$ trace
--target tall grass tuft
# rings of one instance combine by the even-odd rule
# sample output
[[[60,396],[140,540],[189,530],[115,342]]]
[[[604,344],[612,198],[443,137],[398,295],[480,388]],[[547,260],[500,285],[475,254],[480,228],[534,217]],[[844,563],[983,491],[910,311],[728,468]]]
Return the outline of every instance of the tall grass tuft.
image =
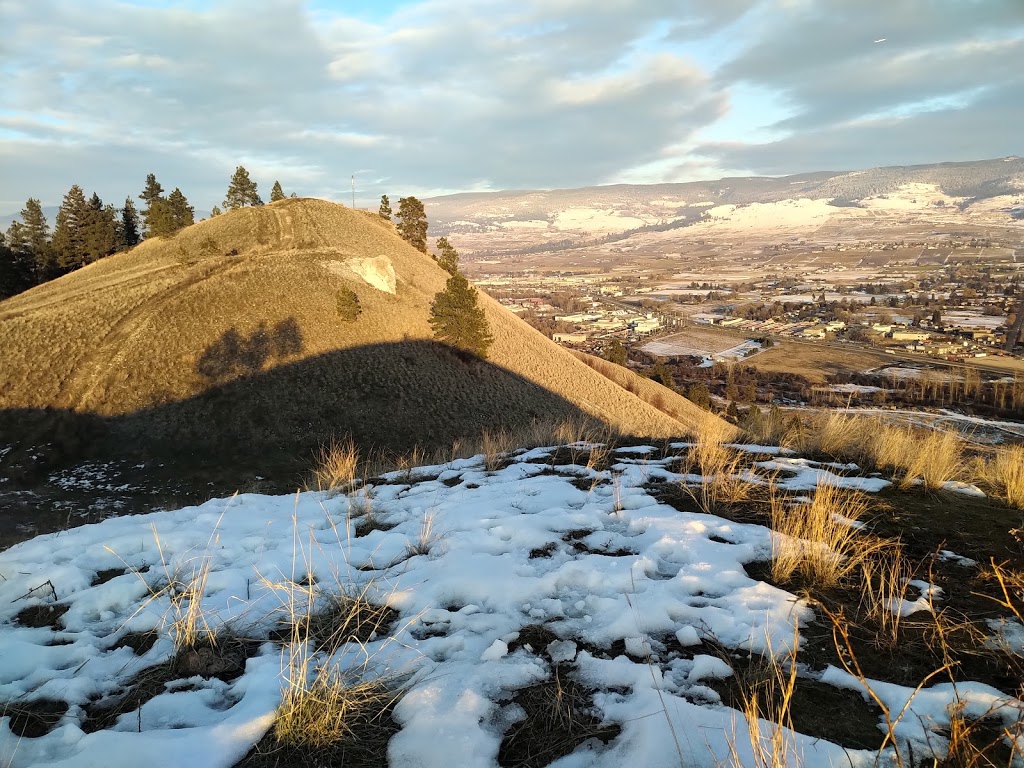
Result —
[[[867,501],[862,494],[841,489],[833,485],[823,483],[818,485],[810,502],[793,506],[773,493],[770,510],[772,527],[775,532],[773,539],[772,577],[778,582],[786,584],[798,576],[804,580],[819,587],[834,586],[850,575],[879,545],[877,541],[861,535],[854,523],[867,511]]]
[[[321,446],[314,471],[314,479],[319,490],[334,491],[344,491],[351,487],[356,477],[359,466],[360,455],[352,438],[348,437],[339,441],[331,441],[328,445]]]
[[[963,442],[958,435],[948,432],[930,431],[922,439],[914,441],[912,452],[904,466],[905,472],[900,484],[901,488],[907,489],[919,480],[927,491],[938,491],[946,482],[956,479],[961,470],[963,462]]]
[[[991,460],[982,464],[979,474],[979,480],[993,490],[1008,506],[1019,509],[1024,509],[1024,446],[1014,445],[998,448]]]

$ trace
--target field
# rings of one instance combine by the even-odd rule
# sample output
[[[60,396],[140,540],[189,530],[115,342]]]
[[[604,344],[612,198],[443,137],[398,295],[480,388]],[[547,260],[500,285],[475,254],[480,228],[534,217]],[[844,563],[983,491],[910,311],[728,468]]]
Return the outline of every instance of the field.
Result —
[[[705,329],[690,328],[647,343],[640,349],[650,354],[666,357],[673,356],[696,356],[724,360],[742,360],[749,351],[760,349],[758,344],[740,335]]]
[[[783,340],[751,359],[750,364],[760,370],[767,372],[796,374],[804,377],[813,383],[825,383],[827,375],[849,375],[884,366],[893,364],[893,356],[856,349],[846,349],[833,345],[827,346]]]

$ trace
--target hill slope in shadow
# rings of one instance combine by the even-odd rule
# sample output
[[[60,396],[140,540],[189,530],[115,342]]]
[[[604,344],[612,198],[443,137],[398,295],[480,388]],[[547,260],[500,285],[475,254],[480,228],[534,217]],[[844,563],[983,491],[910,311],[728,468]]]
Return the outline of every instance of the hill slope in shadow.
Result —
[[[448,276],[432,259],[412,249],[379,217],[320,200],[291,199],[258,208],[246,208],[195,224],[170,239],[154,239],[1,303],[0,403],[8,443],[46,439],[48,420],[58,419],[71,442],[128,455],[145,454],[213,460],[219,455],[262,455],[268,465],[285,466],[304,460],[328,437],[352,434],[363,448],[446,447],[454,438],[477,436],[483,431],[575,416],[600,421],[619,432],[657,438],[688,434],[705,413],[677,395],[622,370],[610,379],[553,343],[481,292],[480,299],[495,339],[488,364],[467,358],[431,341],[428,307]],[[343,287],[355,292],[363,312],[352,322],[341,319],[336,300]],[[95,437],[75,439],[82,427]]]

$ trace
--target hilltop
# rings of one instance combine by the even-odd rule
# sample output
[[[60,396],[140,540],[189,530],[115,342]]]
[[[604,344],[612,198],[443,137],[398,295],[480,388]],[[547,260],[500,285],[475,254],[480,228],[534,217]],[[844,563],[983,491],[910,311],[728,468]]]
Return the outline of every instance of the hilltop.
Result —
[[[60,458],[84,455],[169,460],[207,468],[241,465],[267,473],[279,468],[294,473],[307,466],[319,445],[350,434],[360,448],[400,452],[451,447],[453,440],[478,439],[483,431],[519,430],[567,421],[598,423],[620,433],[662,437],[689,433],[703,412],[677,394],[622,370],[624,388],[542,336],[482,293],[479,297],[495,339],[486,363],[433,342],[428,320],[432,297],[444,287],[447,274],[430,258],[410,247],[380,217],[321,200],[289,199],[262,207],[245,208],[197,223],[169,239],[156,238],[0,303],[0,331],[5,341],[0,373],[0,442],[27,447],[46,444]],[[356,293],[362,312],[353,322],[344,321],[337,310],[338,292],[345,287]]]

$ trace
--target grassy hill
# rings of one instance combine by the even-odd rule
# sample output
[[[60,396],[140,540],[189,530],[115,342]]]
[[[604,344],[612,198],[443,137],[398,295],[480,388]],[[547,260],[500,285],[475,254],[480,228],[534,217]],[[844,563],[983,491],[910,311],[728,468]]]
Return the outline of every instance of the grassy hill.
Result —
[[[306,465],[319,444],[350,433],[361,447],[403,452],[414,446],[449,448],[453,440],[479,437],[483,430],[519,430],[538,422],[554,424],[567,420],[599,422],[622,433],[662,438],[691,432],[704,413],[678,395],[620,368],[614,381],[557,346],[482,293],[480,298],[495,339],[487,362],[470,359],[430,340],[429,306],[448,276],[429,258],[411,248],[379,217],[320,200],[290,199],[259,208],[246,208],[198,223],[170,239],[154,239],[0,304],[0,335],[5,341],[0,371],[0,437],[5,444],[56,441],[56,451],[164,457],[201,464],[250,461],[253,467]],[[337,310],[337,294],[344,287],[356,293],[362,312],[355,321],[343,321]]]

